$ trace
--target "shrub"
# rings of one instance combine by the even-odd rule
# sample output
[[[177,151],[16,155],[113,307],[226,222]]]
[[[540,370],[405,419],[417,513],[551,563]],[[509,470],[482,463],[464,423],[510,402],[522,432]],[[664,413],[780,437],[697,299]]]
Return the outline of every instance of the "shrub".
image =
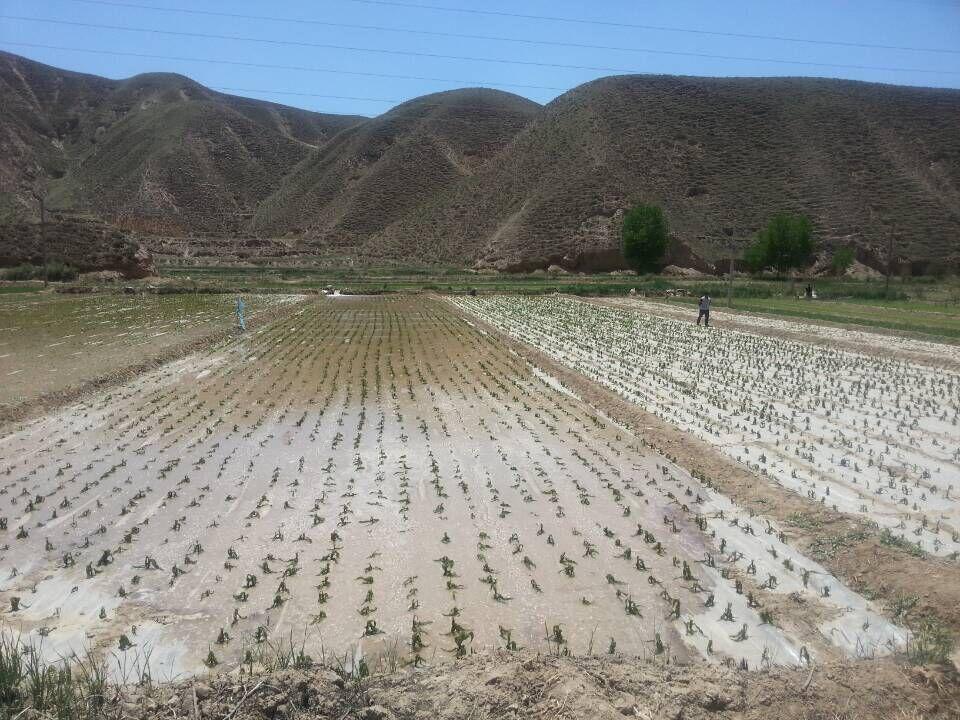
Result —
[[[633,268],[641,272],[651,272],[658,269],[668,246],[668,233],[667,222],[660,207],[642,205],[629,210],[624,216],[622,230],[623,253],[626,260]]]
[[[51,281],[68,281],[76,279],[78,275],[77,269],[59,261],[54,261],[46,264],[46,266],[38,265],[24,264],[4,270],[0,274],[1,279],[14,281],[41,280],[45,278]]]
[[[21,265],[2,271],[2,278],[6,280],[19,281],[35,279],[36,267],[28,264],[21,264]]]
[[[922,621],[919,626],[913,629],[913,636],[908,642],[906,650],[907,659],[911,664],[924,665],[937,664],[948,665],[955,645],[954,641],[949,632],[942,624],[932,619],[927,618]]]
[[[841,247],[834,252],[831,261],[831,266],[832,272],[836,275],[843,275],[846,271],[853,263],[855,258],[853,250],[848,247]]]

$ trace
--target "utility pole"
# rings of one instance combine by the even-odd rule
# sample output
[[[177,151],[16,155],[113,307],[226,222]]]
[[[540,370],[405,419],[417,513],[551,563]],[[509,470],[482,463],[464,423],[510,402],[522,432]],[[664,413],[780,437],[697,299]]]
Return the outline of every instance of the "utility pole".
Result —
[[[891,277],[893,270],[893,259],[895,226],[892,226],[888,238],[886,283],[885,290],[885,299],[889,300],[890,294],[890,287]]]
[[[41,221],[40,222],[41,241],[42,249],[43,273],[44,289],[48,286],[49,275],[48,260],[48,252],[46,234],[45,201],[42,195],[39,199]]]
[[[45,218],[45,200],[44,193],[40,190],[35,190],[33,194],[39,205],[40,217],[41,258],[43,266],[43,278],[44,288],[48,287],[48,266]]]
[[[733,254],[730,255],[729,268],[727,292],[727,306],[732,309],[732,298],[733,286],[734,266],[735,263]]]

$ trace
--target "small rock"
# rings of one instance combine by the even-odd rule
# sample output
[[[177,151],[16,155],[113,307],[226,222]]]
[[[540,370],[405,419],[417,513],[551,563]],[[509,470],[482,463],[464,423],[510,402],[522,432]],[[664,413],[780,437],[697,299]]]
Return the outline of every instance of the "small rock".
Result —
[[[360,720],[395,720],[394,714],[388,709],[380,705],[373,705],[362,710],[359,716]]]
[[[715,712],[727,709],[733,702],[733,699],[719,692],[714,692],[706,695],[702,703],[702,707],[707,710]]]

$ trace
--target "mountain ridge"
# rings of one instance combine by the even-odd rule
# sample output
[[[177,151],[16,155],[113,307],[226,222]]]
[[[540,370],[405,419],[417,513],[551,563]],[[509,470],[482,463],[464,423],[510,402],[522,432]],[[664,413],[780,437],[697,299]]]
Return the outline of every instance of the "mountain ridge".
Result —
[[[191,238],[279,238],[305,256],[335,252],[372,263],[387,261],[439,262],[524,271],[558,263],[573,270],[623,268],[618,231],[622,211],[639,201],[662,204],[670,221],[675,260],[707,269],[737,253],[771,214],[784,210],[809,214],[823,247],[852,246],[862,260],[881,266],[892,236],[895,256],[922,264],[960,261],[960,91],[813,78],[711,78],[653,75],[616,75],[584,83],[542,106],[514,94],[479,87],[453,90],[415,98],[373,118],[323,114],[220,93],[175,73],[150,73],[119,81],[64,71],[0,52],[0,208],[0,214],[31,213],[30,185],[45,175],[52,207],[91,214],[126,230],[152,236]]]

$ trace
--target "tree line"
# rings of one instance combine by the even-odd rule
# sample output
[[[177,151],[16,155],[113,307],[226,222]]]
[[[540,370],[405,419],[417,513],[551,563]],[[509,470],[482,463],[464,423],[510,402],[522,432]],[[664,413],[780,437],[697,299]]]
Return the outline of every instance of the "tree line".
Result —
[[[767,225],[758,232],[740,258],[749,271],[758,272],[771,269],[780,275],[807,267],[812,263],[816,249],[812,224],[806,216],[787,213],[778,213],[769,219]],[[639,272],[655,272],[661,268],[669,243],[668,223],[662,209],[654,205],[638,205],[625,212],[622,225],[622,244],[624,257],[630,266]],[[834,252],[831,269],[837,274],[842,274],[854,261],[853,249],[843,247]]]

